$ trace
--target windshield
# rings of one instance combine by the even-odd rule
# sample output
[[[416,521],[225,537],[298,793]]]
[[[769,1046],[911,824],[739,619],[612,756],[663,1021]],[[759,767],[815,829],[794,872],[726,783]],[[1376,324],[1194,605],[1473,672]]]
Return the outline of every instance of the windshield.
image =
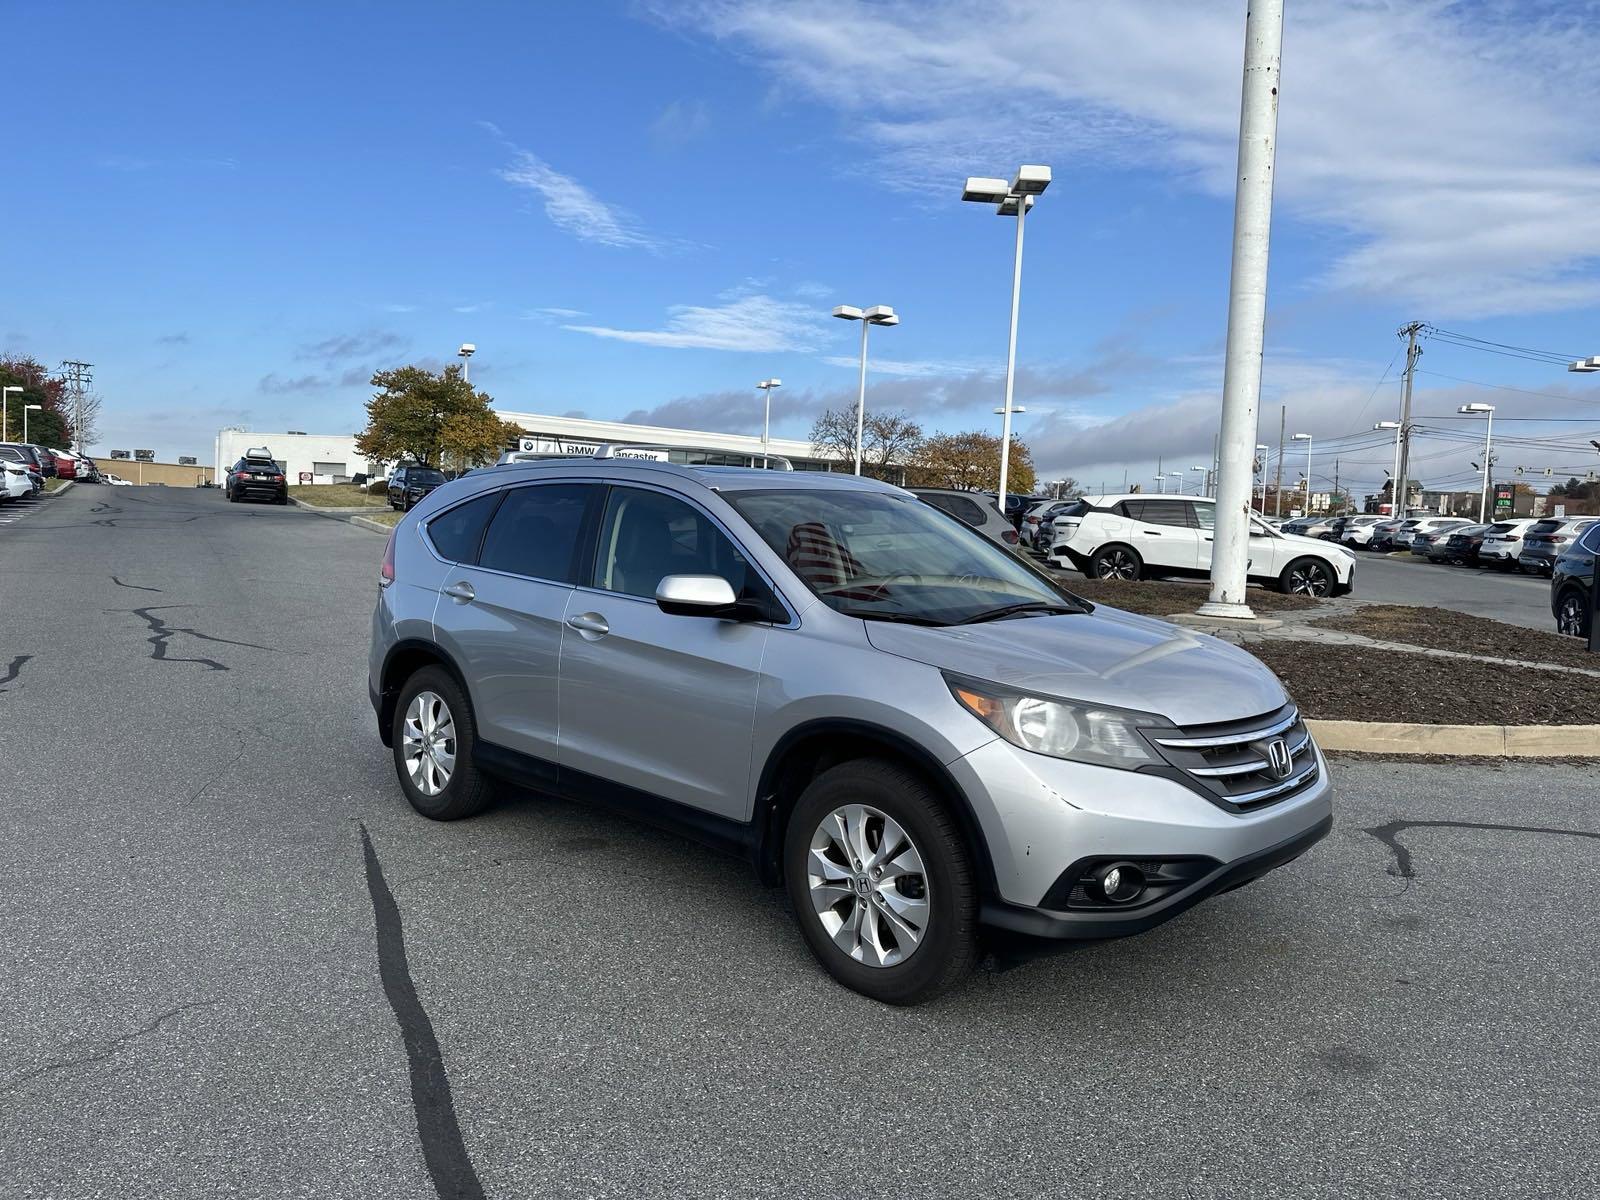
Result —
[[[879,492],[784,490],[731,493],[727,499],[770,547],[821,600],[840,613],[870,619],[948,625],[1032,611],[1088,611],[1088,606],[1006,549],[945,514],[911,497]]]

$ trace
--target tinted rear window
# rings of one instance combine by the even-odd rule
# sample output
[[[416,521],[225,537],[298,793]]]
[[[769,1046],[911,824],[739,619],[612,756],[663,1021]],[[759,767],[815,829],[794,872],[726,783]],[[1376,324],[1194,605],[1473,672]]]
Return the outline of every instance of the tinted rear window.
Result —
[[[553,582],[575,583],[576,550],[583,517],[594,486],[585,484],[553,484],[521,487],[510,490],[493,517],[484,538],[478,562],[481,567]]]
[[[407,471],[405,478],[408,485],[436,485],[445,482],[444,476],[439,470],[428,468],[412,468]]]
[[[427,523],[427,537],[441,557],[456,562],[470,564],[475,563],[485,526],[500,498],[501,492],[491,492],[448,510]]]
[[[1527,531],[1530,534],[1540,535],[1552,532],[1559,528],[1565,522],[1562,520],[1540,520]]]

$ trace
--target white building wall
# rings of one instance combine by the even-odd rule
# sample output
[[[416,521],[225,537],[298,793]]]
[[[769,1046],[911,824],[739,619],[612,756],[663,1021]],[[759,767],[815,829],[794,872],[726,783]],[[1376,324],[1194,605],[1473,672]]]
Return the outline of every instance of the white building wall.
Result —
[[[265,446],[283,467],[289,483],[294,486],[300,483],[302,474],[310,474],[318,482],[333,482],[335,474],[344,480],[355,474],[381,475],[385,473],[381,465],[374,465],[356,451],[354,435],[332,435],[300,433],[223,430],[216,435],[215,464],[218,478],[249,449]],[[325,468],[340,467],[337,473]]]

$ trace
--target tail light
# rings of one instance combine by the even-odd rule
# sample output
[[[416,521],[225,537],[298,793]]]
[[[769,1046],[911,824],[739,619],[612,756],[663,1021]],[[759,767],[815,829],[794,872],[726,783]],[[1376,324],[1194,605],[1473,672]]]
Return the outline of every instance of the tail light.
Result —
[[[387,542],[380,570],[380,587],[387,587],[395,581],[395,545],[396,531],[391,533]]]
[[[1008,528],[1002,532],[1001,536],[1003,541],[1007,544],[1013,545],[1017,543],[1019,539],[1016,531]]]
[[[274,482],[284,482],[285,477],[281,474],[277,474],[272,477]]]

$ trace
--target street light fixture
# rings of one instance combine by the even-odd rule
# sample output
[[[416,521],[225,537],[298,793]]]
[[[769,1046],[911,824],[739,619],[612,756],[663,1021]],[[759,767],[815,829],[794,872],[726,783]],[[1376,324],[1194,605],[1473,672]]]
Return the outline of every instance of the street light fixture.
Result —
[[[1492,423],[1495,406],[1476,402],[1460,406],[1457,412],[1463,415],[1485,415],[1487,419],[1483,472],[1483,481],[1480,502],[1479,522],[1484,523],[1487,519],[1487,497],[1491,464],[1490,457],[1492,446]]]
[[[1569,372],[1584,373],[1600,372],[1600,355],[1588,358],[1576,360],[1570,364],[1568,368]]]
[[[1310,495],[1312,450],[1312,435],[1304,433],[1295,433],[1290,440],[1305,440],[1307,444],[1307,460],[1304,496],[1305,515],[1309,516],[1311,511]]]
[[[42,409],[42,404],[25,404],[23,409],[24,413],[24,418],[23,443],[29,443],[28,428],[29,421],[28,413],[32,411],[38,411]]]
[[[999,501],[1001,510],[1005,512],[1009,477],[1009,458],[1012,415],[1021,410],[1013,406],[1017,330],[1024,237],[1024,221],[1037,196],[1043,193],[1051,182],[1052,174],[1048,165],[1024,165],[1019,167],[1011,182],[991,177],[968,177],[962,193],[963,201],[996,205],[997,216],[1017,218],[1004,401],[997,413],[1002,416],[1002,443],[1000,448]]]
[[[878,305],[863,309],[854,306],[840,305],[831,310],[835,318],[862,322],[860,367],[855,448],[855,475],[860,476],[862,472],[865,391],[867,358],[867,335],[869,325],[893,326],[900,322],[892,307],[887,305]]]
[[[22,393],[25,389],[21,386],[9,386],[0,387],[0,441],[6,436],[8,412],[9,395],[13,393]]]
[[[1167,477],[1178,481],[1177,490],[1180,495],[1185,494],[1184,491],[1182,481],[1184,477],[1183,473],[1179,471],[1175,471],[1167,473]]]
[[[1395,430],[1395,452],[1393,472],[1388,473],[1391,485],[1390,517],[1404,516],[1402,495],[1406,489],[1397,483],[1401,450],[1401,442],[1404,430],[1404,423],[1397,421],[1379,421],[1372,426],[1375,431],[1389,429]]]
[[[475,344],[469,343],[464,343],[458,348],[457,355],[462,359],[463,365],[462,369],[463,377],[463,382],[470,382],[470,376],[469,372],[470,360],[476,349]]]
[[[765,411],[762,444],[763,448],[763,470],[769,466],[770,416],[771,390],[781,386],[781,380],[774,378],[759,382],[756,386],[765,393]]]
[[[1197,495],[1207,494],[1204,485],[1204,479],[1197,481]],[[1194,472],[1208,473],[1209,469],[1203,466],[1191,466],[1190,470]]]

